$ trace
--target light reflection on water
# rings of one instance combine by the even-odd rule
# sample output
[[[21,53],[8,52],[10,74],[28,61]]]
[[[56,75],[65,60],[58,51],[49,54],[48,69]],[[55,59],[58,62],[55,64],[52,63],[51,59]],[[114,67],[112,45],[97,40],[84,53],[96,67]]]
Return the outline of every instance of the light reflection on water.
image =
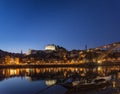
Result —
[[[0,69],[0,94],[39,94],[37,93],[44,94],[64,94],[68,90],[64,88],[63,87],[58,85],[53,85],[55,84],[57,80],[61,80],[61,81],[67,77],[71,74],[73,73],[77,73],[82,76],[84,75],[85,78],[83,79],[90,79],[90,77],[92,78],[93,76],[102,75],[100,76],[112,75],[112,77],[111,86],[108,88],[103,90],[97,91],[84,92],[83,94],[108,94],[104,92],[108,92],[110,94],[119,94],[120,82],[120,66],[114,66],[110,67],[110,66],[105,67],[103,66],[99,66],[101,67],[91,68],[78,68],[80,67],[74,68],[70,67],[68,68],[64,67],[66,68],[27,68],[9,69]],[[73,94],[75,94],[74,92]]]

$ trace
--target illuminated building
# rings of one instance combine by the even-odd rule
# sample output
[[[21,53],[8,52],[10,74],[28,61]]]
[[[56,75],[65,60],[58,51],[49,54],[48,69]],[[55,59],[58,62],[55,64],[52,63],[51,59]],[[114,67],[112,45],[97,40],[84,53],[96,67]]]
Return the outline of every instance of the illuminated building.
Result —
[[[19,58],[16,57],[15,59],[15,63],[18,64],[19,64]]]
[[[52,50],[52,51],[56,50],[56,46],[53,44],[48,44],[45,48],[45,50]]]
[[[10,64],[19,64],[19,58],[17,57],[11,57]]]
[[[8,64],[19,64],[19,58],[18,57],[14,57],[6,56],[5,59],[5,63]]]
[[[26,54],[26,55],[35,54],[40,50],[33,50],[29,49],[27,53]]]
[[[6,64],[10,64],[11,62],[11,57],[9,56],[5,56],[5,62]]]

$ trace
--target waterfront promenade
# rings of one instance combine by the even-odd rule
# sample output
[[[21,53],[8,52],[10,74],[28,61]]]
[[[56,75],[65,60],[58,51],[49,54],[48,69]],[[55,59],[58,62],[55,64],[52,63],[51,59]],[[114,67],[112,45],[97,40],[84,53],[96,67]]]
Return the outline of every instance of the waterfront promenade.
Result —
[[[42,67],[40,68],[45,67],[91,67],[104,66],[120,66],[120,62],[113,62],[115,63],[108,62],[100,64],[98,63],[94,63],[90,62],[92,63],[85,63],[81,64],[77,63],[72,64],[70,63],[71,64],[64,63],[54,64],[56,63],[51,63],[37,64],[0,64],[0,68],[33,68]]]

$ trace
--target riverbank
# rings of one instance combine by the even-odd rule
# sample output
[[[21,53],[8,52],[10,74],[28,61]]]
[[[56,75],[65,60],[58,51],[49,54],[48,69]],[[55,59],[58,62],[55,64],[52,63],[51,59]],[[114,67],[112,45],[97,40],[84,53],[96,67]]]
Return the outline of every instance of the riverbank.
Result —
[[[39,68],[52,67],[91,67],[104,66],[120,66],[120,62],[114,63],[109,63],[107,62],[103,64],[90,63],[78,64],[11,64],[7,65],[3,64],[0,65],[0,68]]]

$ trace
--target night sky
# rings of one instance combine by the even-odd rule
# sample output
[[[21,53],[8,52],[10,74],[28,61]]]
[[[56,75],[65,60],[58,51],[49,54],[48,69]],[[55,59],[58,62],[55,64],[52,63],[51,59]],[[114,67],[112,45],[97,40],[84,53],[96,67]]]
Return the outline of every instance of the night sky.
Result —
[[[22,49],[24,53],[25,52],[29,49],[43,50],[46,45],[49,44],[54,44],[62,46],[69,50],[76,49],[85,49],[85,45],[89,46],[88,47],[88,48],[92,48],[111,43],[120,41],[120,0],[0,0],[0,49],[11,52],[20,52]]]

